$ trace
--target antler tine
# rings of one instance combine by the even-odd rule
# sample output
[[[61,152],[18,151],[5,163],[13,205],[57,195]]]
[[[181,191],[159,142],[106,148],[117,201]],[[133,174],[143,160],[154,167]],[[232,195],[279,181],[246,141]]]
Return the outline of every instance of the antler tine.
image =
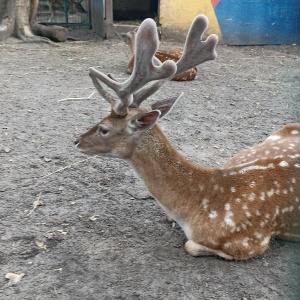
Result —
[[[100,95],[106,100],[107,100],[113,107],[116,102],[115,98],[108,92],[104,90],[100,83],[98,79],[95,75],[95,72],[100,72],[93,68],[90,68],[90,72],[89,75],[91,78],[95,87]]]
[[[177,71],[175,76],[181,73],[206,61],[216,59],[217,55],[215,48],[218,42],[218,35],[212,34],[204,41],[202,41],[202,37],[208,26],[208,18],[204,15],[198,15],[194,20],[191,26],[187,36],[185,44],[183,53],[180,59],[177,63]]]
[[[141,88],[150,81],[159,80],[172,77],[176,71],[176,64],[172,61],[167,61],[158,66],[154,66],[153,59],[154,55],[158,47],[158,37],[155,22],[151,19],[145,19],[139,27],[136,37],[136,42],[135,61],[133,71],[130,77],[125,82],[120,83],[112,79],[108,76],[94,68],[90,68],[90,75],[97,90],[106,100],[112,104],[112,108],[115,113],[120,116],[123,116],[127,114],[128,107],[133,103],[133,93]],[[116,99],[102,88],[99,82],[99,80],[115,91],[119,99]]]
[[[157,91],[158,91],[161,86],[166,82],[170,80],[168,79],[161,79],[163,80],[159,80],[153,83],[150,86],[148,85],[138,91],[133,94],[133,101],[131,105],[131,107],[139,107],[142,102],[153,94]]]
[[[172,61],[167,61],[157,66],[153,63],[155,54],[158,48],[159,41],[155,22],[149,18],[142,22],[139,28],[136,36],[136,40],[135,59],[133,71],[131,76],[123,84],[122,93],[131,95],[142,87],[147,83],[154,80],[158,80],[171,77],[175,74],[176,70],[176,64]]]
[[[172,78],[191,68],[196,66],[206,61],[215,59],[217,56],[215,49],[218,42],[218,35],[212,34],[204,41],[201,40],[204,32],[207,28],[208,24],[208,20],[206,16],[202,15],[198,15],[194,20],[189,30],[186,40],[183,53],[181,59],[176,63],[177,67],[177,71]],[[155,82],[151,85],[146,86],[138,91],[133,95],[134,99],[131,107],[137,107],[147,98],[157,91],[168,79],[163,79]]]

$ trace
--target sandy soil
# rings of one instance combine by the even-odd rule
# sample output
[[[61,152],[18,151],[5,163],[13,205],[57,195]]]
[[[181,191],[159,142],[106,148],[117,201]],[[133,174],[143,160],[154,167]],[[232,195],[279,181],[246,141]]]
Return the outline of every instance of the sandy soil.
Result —
[[[41,44],[25,44],[12,39],[0,44],[0,124],[0,176],[0,298],[4,300],[55,299],[71,300],[80,299],[216,299],[220,300],[237,299],[300,299],[300,244],[273,241],[264,256],[245,262],[230,262],[214,257],[192,258],[182,250],[184,235],[178,226],[172,227],[159,207],[124,161],[86,157],[73,147],[73,140],[107,113],[108,105],[95,94],[89,100],[57,102],[65,97],[89,97],[95,90],[88,74],[88,67],[93,66],[118,78],[126,78],[127,46],[120,40],[102,41],[86,33],[86,41],[65,43],[57,47]],[[242,149],[259,142],[286,123],[300,121],[300,51],[298,46],[228,47],[218,46],[218,58],[201,66],[194,82],[171,82],[150,98],[149,102],[184,92],[184,96],[174,110],[160,122],[176,148],[193,162],[208,166],[221,166],[228,158]],[[9,273],[26,273],[18,285],[9,286],[4,276]],[[163,41],[161,48],[181,46],[173,42]]]

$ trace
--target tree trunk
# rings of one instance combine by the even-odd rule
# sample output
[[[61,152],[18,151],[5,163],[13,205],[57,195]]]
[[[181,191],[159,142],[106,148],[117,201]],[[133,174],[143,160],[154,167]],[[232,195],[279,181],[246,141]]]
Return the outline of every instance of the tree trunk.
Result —
[[[24,41],[29,42],[46,42],[51,43],[50,39],[57,42],[57,41],[61,42],[66,40],[68,36],[68,32],[65,28],[57,26],[52,26],[47,27],[40,24],[34,23],[36,18],[39,0],[0,0],[0,41],[5,39],[13,35],[19,38]]]
[[[66,28],[59,26],[46,26],[41,24],[35,23],[30,27],[35,35],[46,37],[53,41],[58,42],[63,42],[67,40],[68,38],[68,31]]]

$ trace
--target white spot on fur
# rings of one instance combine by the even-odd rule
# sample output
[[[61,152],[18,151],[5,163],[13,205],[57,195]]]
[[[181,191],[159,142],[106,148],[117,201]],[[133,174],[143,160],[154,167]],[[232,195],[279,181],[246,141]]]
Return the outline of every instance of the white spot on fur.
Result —
[[[236,188],[235,187],[231,187],[231,192],[234,193],[236,192]]]
[[[268,198],[269,197],[271,197],[274,193],[274,189],[269,190],[271,191],[267,191]]]
[[[226,242],[224,245],[225,248],[227,248],[231,247],[232,243],[230,242]]]
[[[272,164],[270,164],[266,166],[254,165],[246,167],[238,171],[240,174],[244,174],[249,171],[256,170],[265,170],[270,168],[274,168],[274,165]]]
[[[205,187],[203,185],[199,185],[199,189],[200,191],[204,191]]]
[[[278,165],[282,167],[286,167],[290,165],[285,161],[281,161]]]
[[[300,132],[297,130],[293,130],[292,129],[291,134],[294,135],[300,134]]]
[[[252,224],[248,219],[245,224],[249,226],[252,226]]]
[[[273,182],[277,188],[280,186],[278,182],[276,181]]]
[[[250,193],[248,197],[248,200],[251,201],[255,200],[256,196],[255,193]]]
[[[233,216],[233,213],[230,211],[226,213],[224,220],[225,223],[230,226],[233,227],[235,226],[235,222],[232,220],[231,216]]]
[[[249,218],[251,217],[251,213],[249,211],[245,211],[246,216]]]
[[[245,204],[241,207],[245,210],[248,210],[248,206]]]
[[[247,229],[247,228],[246,224],[241,224],[241,225],[243,229]]]
[[[263,238],[262,237],[262,233],[256,232],[255,231],[255,236],[259,239]]]
[[[209,214],[209,218],[211,219],[215,219],[218,215],[216,211],[211,211]]]
[[[227,203],[225,205],[226,214],[225,215],[224,221],[227,225],[232,227],[235,226],[235,222],[232,219],[233,213],[234,212],[230,211],[230,205],[231,204]]]
[[[214,189],[216,192],[219,188],[219,186],[218,185],[214,185]]]
[[[274,219],[278,214],[279,216],[280,209],[279,211],[279,206],[276,206],[275,214],[274,215]]]
[[[254,181],[252,181],[249,186],[252,188],[254,188],[256,186],[256,182]]]
[[[266,140],[277,140],[281,138],[281,136],[275,135],[271,135],[273,136],[269,136]]]
[[[249,246],[249,243],[248,242],[249,238],[245,238],[242,243],[242,246],[246,248],[250,247]]]
[[[260,200],[264,201],[265,199],[265,192],[261,192],[260,196]]]
[[[289,211],[289,207],[286,207],[282,209],[282,213],[290,212]]]
[[[260,244],[261,246],[265,246],[269,243],[270,239],[270,237],[265,237]]]
[[[206,210],[208,207],[209,200],[205,198],[204,200],[203,198],[202,204],[204,209]]]

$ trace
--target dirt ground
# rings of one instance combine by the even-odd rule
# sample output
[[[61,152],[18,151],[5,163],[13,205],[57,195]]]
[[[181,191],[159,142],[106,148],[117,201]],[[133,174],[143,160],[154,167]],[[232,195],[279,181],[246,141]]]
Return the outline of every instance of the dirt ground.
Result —
[[[246,262],[228,261],[214,257],[192,258],[182,250],[184,234],[178,226],[172,228],[165,215],[127,164],[123,161],[88,157],[78,152],[73,145],[73,140],[107,113],[108,106],[96,93],[87,100],[57,101],[67,97],[86,98],[95,91],[87,69],[93,66],[120,79],[126,79],[127,46],[119,39],[104,42],[87,32],[76,30],[71,35],[84,35],[85,41],[67,42],[56,47],[45,44],[25,44],[14,39],[0,43],[0,157],[1,161],[0,170],[0,299],[5,300],[54,299],[69,300],[86,299],[90,300],[109,299],[204,299],[233,300],[245,297],[249,300],[260,299],[300,299],[300,244],[274,240],[263,256]],[[149,102],[184,92],[184,96],[168,116],[160,122],[176,148],[193,162],[208,166],[221,166],[228,158],[242,149],[259,142],[286,123],[300,121],[300,46],[233,47],[218,45],[218,59],[201,65],[196,80],[191,82],[170,82],[150,98]],[[9,273],[26,274],[17,285],[9,286],[5,274]],[[161,48],[181,47],[176,42],[162,41]]]

